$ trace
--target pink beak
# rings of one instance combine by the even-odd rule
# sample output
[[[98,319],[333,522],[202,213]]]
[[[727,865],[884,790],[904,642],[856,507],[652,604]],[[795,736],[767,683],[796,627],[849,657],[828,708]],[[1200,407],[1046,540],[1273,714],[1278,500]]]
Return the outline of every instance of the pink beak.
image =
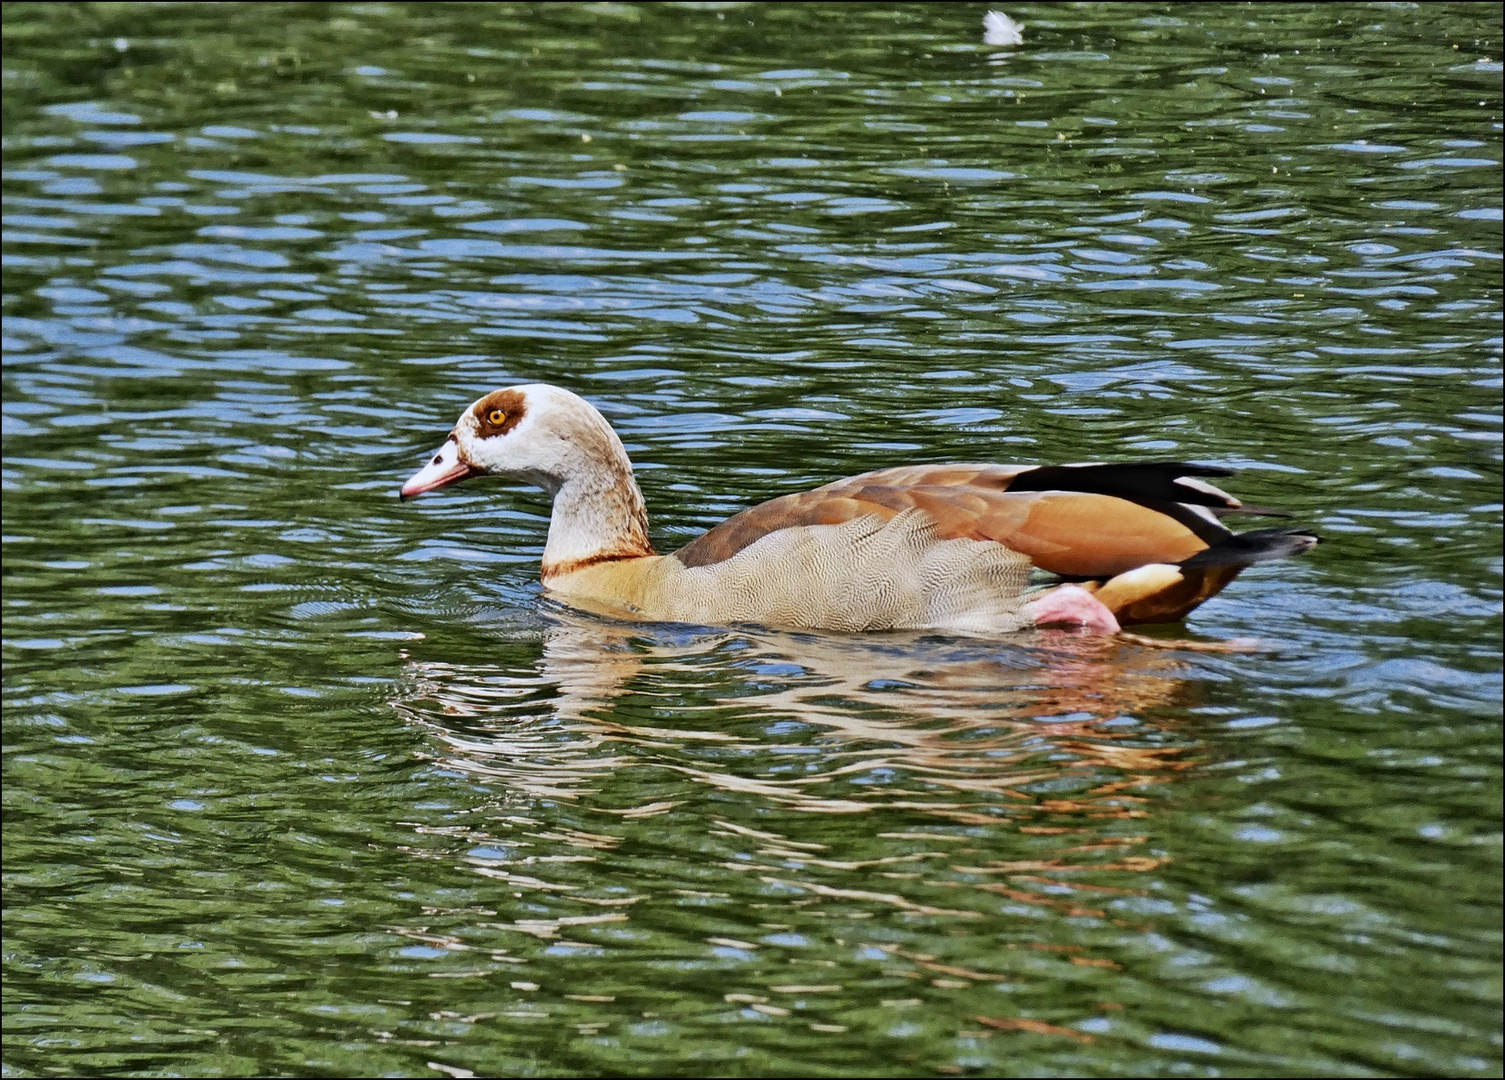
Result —
[[[399,494],[403,500],[453,484],[474,475],[478,475],[479,471],[460,459],[456,440],[451,436],[441,447],[429,463],[410,478],[402,485]]]

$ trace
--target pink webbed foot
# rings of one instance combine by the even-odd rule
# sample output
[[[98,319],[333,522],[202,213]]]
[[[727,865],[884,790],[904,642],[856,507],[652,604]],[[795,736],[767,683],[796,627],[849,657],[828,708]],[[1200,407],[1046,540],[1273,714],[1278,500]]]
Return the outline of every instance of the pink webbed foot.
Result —
[[[1023,610],[1039,626],[1055,624],[1069,624],[1093,633],[1112,634],[1119,632],[1120,626],[1112,611],[1079,585],[1067,584],[1054,589],[1025,605]]]

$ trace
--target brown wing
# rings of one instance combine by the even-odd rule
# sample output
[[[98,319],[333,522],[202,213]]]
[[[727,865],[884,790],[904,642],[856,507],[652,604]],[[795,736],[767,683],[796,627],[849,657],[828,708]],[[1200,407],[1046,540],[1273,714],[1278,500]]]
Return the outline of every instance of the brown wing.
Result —
[[[1106,578],[1151,562],[1181,562],[1231,535],[1210,510],[1237,511],[1238,501],[1190,476],[1228,474],[1232,470],[1170,462],[1129,465],[1031,466],[976,464],[899,467],[850,477],[811,491],[774,499],[734,516],[674,554],[687,566],[709,565],[724,560],[768,533],[792,526],[841,523],[868,514],[885,519],[914,506],[934,517],[941,537],[992,540],[1027,555],[1041,569],[1070,577]]]

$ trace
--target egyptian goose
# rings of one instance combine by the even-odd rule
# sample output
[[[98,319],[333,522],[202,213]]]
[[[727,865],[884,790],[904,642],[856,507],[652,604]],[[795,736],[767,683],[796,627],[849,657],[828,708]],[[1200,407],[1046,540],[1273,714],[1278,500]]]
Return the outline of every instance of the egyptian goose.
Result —
[[[780,627],[847,631],[940,628],[977,633],[1003,633],[1049,623],[1073,623],[1111,634],[1122,624],[1177,621],[1254,563],[1309,551],[1320,538],[1305,530],[1271,529],[1233,534],[1219,520],[1223,514],[1254,511],[1197,477],[1232,475],[1229,468],[1168,462],[1042,466],[982,464],[924,465],[882,469],[762,503],[731,518],[670,555],[656,554],[649,540],[645,505],[624,446],[597,409],[570,391],[541,383],[490,392],[466,409],[438,453],[399,490],[403,500],[481,474],[503,476],[540,486],[554,504],[540,573],[546,590],[571,606],[637,619],[715,625],[744,622]],[[1032,568],[1050,572],[1069,582],[1046,591],[1028,589]]]

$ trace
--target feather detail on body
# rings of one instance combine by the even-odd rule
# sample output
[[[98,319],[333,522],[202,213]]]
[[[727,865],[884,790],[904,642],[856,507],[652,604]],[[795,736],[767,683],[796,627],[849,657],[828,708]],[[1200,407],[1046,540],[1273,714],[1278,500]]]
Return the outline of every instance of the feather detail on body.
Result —
[[[640,619],[716,625],[742,621],[786,628],[849,631],[944,628],[976,633],[1005,633],[1034,624],[1023,610],[1031,567],[1028,558],[994,543],[965,539],[940,540],[933,519],[912,508],[885,520],[869,515],[838,524],[797,526],[770,532],[728,558],[710,565],[689,568],[674,555],[648,561],[605,563],[550,581],[550,590],[565,601]]]

